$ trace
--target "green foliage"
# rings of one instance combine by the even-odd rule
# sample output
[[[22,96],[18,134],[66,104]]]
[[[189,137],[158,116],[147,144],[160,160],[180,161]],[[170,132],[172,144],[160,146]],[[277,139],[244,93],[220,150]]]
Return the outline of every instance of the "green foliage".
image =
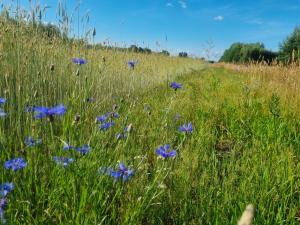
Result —
[[[282,61],[287,62],[293,62],[300,59],[300,27],[296,27],[291,35],[286,38],[280,45],[280,55],[279,59]]]
[[[170,53],[166,50],[162,50],[160,54],[167,56],[170,56]]]
[[[268,63],[270,63],[274,60],[276,59],[277,55],[278,54],[265,49],[264,45],[260,43],[247,44],[239,43],[233,43],[230,48],[226,50],[225,51],[223,55],[220,59],[221,62],[245,63],[254,62],[260,62],[264,61]]]
[[[179,57],[183,57],[184,58],[188,57],[188,53],[184,52],[180,52],[178,55]]]

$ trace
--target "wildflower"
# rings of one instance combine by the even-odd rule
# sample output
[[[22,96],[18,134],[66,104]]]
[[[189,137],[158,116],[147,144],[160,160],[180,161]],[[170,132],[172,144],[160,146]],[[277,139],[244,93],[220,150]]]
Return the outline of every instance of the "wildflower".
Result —
[[[66,150],[64,151],[74,149],[76,148],[73,146],[71,146],[67,143],[65,143],[63,147],[63,150]]]
[[[11,169],[11,170],[15,171],[25,168],[27,165],[27,163],[24,158],[14,158],[16,159],[9,160],[4,163],[4,167],[7,169]]]
[[[51,108],[49,107],[44,107],[40,106],[36,107],[33,107],[33,111],[36,113],[35,116],[36,119],[40,119],[45,117],[47,116],[51,119],[53,119],[53,116],[56,115],[61,115],[65,114],[66,110],[66,107],[62,105],[59,105]]]
[[[87,60],[86,60],[82,58],[73,58],[72,61],[73,63],[78,65],[82,65],[87,63]]]
[[[119,118],[120,116],[118,112],[112,112],[111,115],[113,118]]]
[[[83,155],[87,154],[90,150],[90,146],[86,144],[81,147],[77,147],[76,150],[78,152],[82,155]]]
[[[119,168],[118,170],[114,170],[110,168],[100,168],[98,172],[106,174],[112,177],[116,180],[121,179],[124,181],[127,181],[130,177],[134,175],[134,171],[133,169],[129,169],[122,163],[119,164]]]
[[[123,133],[117,133],[116,136],[117,140],[126,139],[127,137],[127,133],[129,133],[131,129],[132,125],[131,123],[130,125],[126,126],[123,131]]]
[[[102,123],[106,121],[108,117],[105,115],[101,115],[103,116],[96,117],[96,122],[101,122]]]
[[[170,85],[171,89],[172,87],[176,92],[177,89],[181,89],[182,88],[182,84],[176,83],[177,82],[172,82]]]
[[[170,150],[171,146],[167,144],[163,146],[161,146],[156,150],[156,154],[157,154],[163,157],[163,158],[167,158],[172,157],[176,155],[176,150],[170,151],[169,153],[169,148]]]
[[[127,62],[128,68],[130,69],[134,69],[137,63],[137,61],[136,61],[131,60]]]
[[[7,205],[7,201],[6,198],[1,198],[0,201],[0,221],[1,223],[5,223],[4,213],[4,209],[5,209]]]
[[[106,122],[108,123],[104,123],[99,126],[100,130],[105,131],[114,126],[116,124],[113,122]]]
[[[74,162],[74,159],[73,158],[69,158],[61,157],[54,156],[53,159],[57,164],[58,165],[63,165],[65,167],[69,165],[70,163]]]
[[[6,103],[6,99],[4,98],[0,98],[0,105]]]
[[[188,134],[193,132],[193,127],[191,122],[187,123],[189,124],[185,124],[179,127],[179,131],[184,133]]]
[[[0,197],[3,197],[1,198],[8,196],[6,195],[14,189],[14,187],[13,183],[7,183],[9,182],[1,184],[0,185]]]
[[[34,138],[30,136],[26,138],[24,142],[27,147],[32,147],[34,146],[42,143],[42,141],[43,140],[39,139],[34,140]]]

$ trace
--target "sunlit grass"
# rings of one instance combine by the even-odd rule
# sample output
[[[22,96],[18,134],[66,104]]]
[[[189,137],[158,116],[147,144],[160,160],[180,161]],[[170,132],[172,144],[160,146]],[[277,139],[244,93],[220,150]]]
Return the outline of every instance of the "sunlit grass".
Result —
[[[16,157],[23,157],[28,163],[24,169],[16,171],[7,170],[1,165],[0,183],[13,182],[15,187],[7,196],[8,204],[4,211],[7,224],[227,224],[236,224],[248,204],[253,204],[255,208],[254,224],[299,224],[299,147],[300,141],[298,108],[290,101],[299,102],[298,96],[287,80],[294,79],[297,87],[297,69],[274,67],[254,66],[237,70],[210,67],[198,60],[164,56],[156,54],[139,54],[105,49],[100,50],[88,49],[56,39],[50,41],[27,29],[7,23],[1,23],[4,27],[0,31],[0,94],[8,100],[2,107],[8,116],[0,118],[0,163]],[[44,106],[51,107],[62,104],[67,108],[65,115],[46,116],[42,119],[34,119],[34,113],[24,111],[27,106]],[[100,123],[95,122],[96,117],[104,115],[108,112],[118,112],[119,118],[109,115],[106,122],[115,122],[114,126],[105,131],[99,129]],[[117,173],[121,162],[135,172],[126,180],[114,180],[112,171]],[[167,144],[176,150],[176,156],[163,159],[156,154],[157,147]],[[52,160],[54,156],[74,159],[68,165],[61,165]],[[179,127],[190,122],[194,128],[191,133],[180,133]],[[28,135],[42,142],[32,146],[26,146],[25,139]],[[80,66],[72,63],[73,57],[83,57],[88,63]],[[89,145],[91,149],[86,155],[78,153],[78,147]],[[169,85],[173,80],[184,86],[175,91]],[[130,59],[139,61],[134,69],[129,69],[127,63]],[[293,74],[281,82],[282,70]],[[126,138],[118,140],[115,135],[124,131]],[[75,147],[68,150],[62,150],[66,144]]]

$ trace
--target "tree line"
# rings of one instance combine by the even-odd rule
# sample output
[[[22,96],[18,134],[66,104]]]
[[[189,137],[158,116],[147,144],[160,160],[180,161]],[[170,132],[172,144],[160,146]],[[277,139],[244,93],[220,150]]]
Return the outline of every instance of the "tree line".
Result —
[[[296,27],[292,33],[280,44],[278,52],[274,52],[266,49],[263,43],[239,43],[241,42],[234,43],[226,50],[224,52],[222,56],[219,61],[221,62],[238,63],[261,62],[265,62],[269,64],[275,61],[277,62],[281,62],[285,64],[293,63],[295,62],[299,62],[300,58],[300,27]]]

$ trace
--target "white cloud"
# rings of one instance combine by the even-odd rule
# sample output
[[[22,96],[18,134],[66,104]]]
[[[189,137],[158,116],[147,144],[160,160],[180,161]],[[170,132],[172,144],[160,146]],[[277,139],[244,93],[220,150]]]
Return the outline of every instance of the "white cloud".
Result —
[[[184,1],[178,1],[179,4],[181,8],[186,9],[187,7],[187,3]]]
[[[215,17],[214,16],[214,20],[219,21],[223,21],[224,19],[224,17],[220,15]]]
[[[169,2],[165,5],[168,7],[174,7],[174,5],[170,2]]]

